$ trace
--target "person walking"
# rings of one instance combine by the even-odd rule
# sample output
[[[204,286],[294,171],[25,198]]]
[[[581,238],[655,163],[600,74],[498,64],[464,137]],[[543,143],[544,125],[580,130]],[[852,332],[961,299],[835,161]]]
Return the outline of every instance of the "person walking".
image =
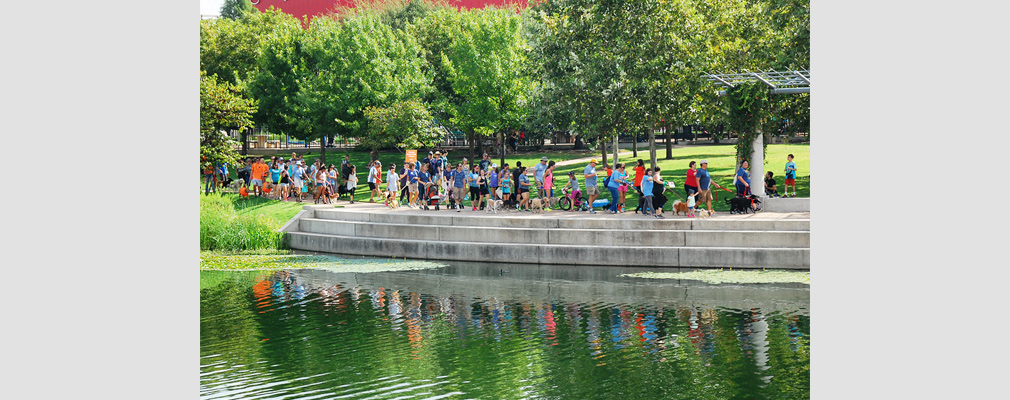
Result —
[[[480,168],[478,165],[474,165],[471,170],[467,178],[467,180],[469,187],[469,193],[470,203],[472,210],[476,211],[477,209],[478,200],[480,196],[479,189],[479,174]]]
[[[519,167],[519,176],[518,180],[519,190],[517,194],[519,201],[518,209],[521,211],[530,211],[529,204],[529,193],[531,185],[529,181],[529,177],[525,174],[527,168],[523,167]]]
[[[519,177],[523,169],[521,161],[517,161],[515,170],[512,173],[513,193],[515,195],[513,200],[511,206],[518,209],[518,205],[520,200],[518,197],[519,193]]]
[[[667,201],[666,197],[663,193],[665,190],[666,183],[661,176],[661,169],[658,165],[653,172],[652,181],[653,185],[652,186],[653,197],[652,204],[654,207],[654,217],[662,219],[666,217],[662,215],[663,207]]]
[[[651,168],[646,168],[644,172],[641,189],[643,194],[642,208],[641,212],[645,215],[649,215],[656,216],[655,211],[652,203],[654,190],[653,187],[654,186],[652,172]]]
[[[487,176],[488,189],[491,199],[496,200],[498,199],[497,191],[499,187],[499,179],[498,168],[496,164],[492,164],[488,173]]]
[[[356,166],[351,165],[350,168],[351,170],[346,181],[346,188],[348,195],[349,193],[350,204],[354,204],[354,197],[356,188],[358,181],[356,174]]]
[[[709,172],[707,160],[702,159],[699,163],[701,168],[696,171],[696,176],[698,180],[699,193],[697,200],[698,204],[705,203],[708,211],[710,215],[714,213],[711,203],[713,199],[711,191],[712,185],[718,188],[722,187],[713,181]]]
[[[543,198],[549,198],[553,197],[554,178],[553,174],[555,167],[556,163],[553,161],[549,161],[547,168],[544,172],[543,179]],[[544,211],[551,211],[550,207],[545,205],[544,207]]]
[[[689,196],[693,193],[698,193],[698,186],[696,174],[696,165],[695,161],[690,161],[689,168],[686,173],[686,178],[684,184],[684,188],[687,196]]]
[[[458,162],[456,169],[452,171],[451,176],[453,187],[453,193],[454,205],[458,213],[461,211],[466,191],[467,172],[463,170],[463,164]]]
[[[510,169],[508,163],[504,164],[500,174],[500,178],[501,180],[500,185],[502,192],[502,196],[503,204],[510,205],[511,198],[510,200],[512,189],[512,177]]]
[[[643,192],[641,188],[643,179],[645,177],[645,173],[644,160],[638,158],[636,167],[634,169],[635,173],[634,182],[634,187],[639,196],[638,200],[638,204],[635,210],[636,215],[643,207]]]
[[[593,209],[593,203],[599,195],[599,189],[597,179],[597,173],[595,167],[598,162],[594,157],[586,167],[585,166],[584,173],[586,192],[588,199],[589,213],[594,214],[597,212]]]
[[[548,157],[545,156],[541,158],[540,163],[537,163],[534,167],[534,178],[538,191],[539,197],[545,197],[544,190],[544,183],[543,181],[545,172],[548,167],[548,163],[549,161]]]
[[[797,168],[795,162],[793,161],[794,157],[792,153],[787,156],[787,162],[785,166],[785,171],[784,188],[783,197],[796,197],[796,187],[795,180]],[[789,187],[792,186],[793,190],[791,195],[789,195]]]
[[[405,174],[407,181],[407,185],[409,193],[408,204],[407,203],[408,208],[413,208],[417,206],[418,192],[418,172],[415,168],[413,163],[407,163],[407,170]]]
[[[748,170],[749,164],[745,159],[741,164],[739,169],[737,170],[735,179],[736,195],[742,197],[746,196],[750,194],[750,178]]]
[[[379,170],[381,167],[381,161],[376,160],[369,169],[367,180],[370,190],[370,196],[369,203],[375,203],[374,196],[379,194],[379,184],[381,184],[381,178],[379,174]]]
[[[399,189],[398,185],[399,181],[399,175],[395,172],[396,168],[396,164],[392,163],[388,171],[387,178],[387,188],[385,198],[385,202],[388,207],[394,207],[390,204],[398,201],[396,199]]]
[[[209,195],[214,189],[214,170],[212,164],[209,162],[205,162],[203,170],[205,181],[205,195]]]
[[[619,188],[628,182],[624,179],[624,164],[618,164],[617,170],[613,173],[608,181],[607,188],[611,195],[611,203],[608,209],[611,214],[615,214],[619,212],[620,206],[619,198],[620,200]]]
[[[428,210],[428,203],[429,195],[428,197],[429,188],[433,184],[431,176],[429,172],[430,163],[423,163],[417,176],[419,187],[420,195],[419,195],[421,206],[424,210]]]
[[[281,166],[281,170],[280,175],[278,182],[278,192],[279,197],[282,201],[286,202],[289,194],[290,186],[290,180],[289,175],[287,169]]]

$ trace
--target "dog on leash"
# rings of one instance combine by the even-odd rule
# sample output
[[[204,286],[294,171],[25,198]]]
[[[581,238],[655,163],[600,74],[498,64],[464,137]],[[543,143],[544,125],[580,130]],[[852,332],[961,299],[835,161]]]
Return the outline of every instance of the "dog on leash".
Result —
[[[689,214],[689,208],[687,204],[679,200],[675,200],[672,205],[674,212],[675,210],[675,215],[680,215],[681,212],[683,212],[685,216]]]
[[[499,199],[489,199],[485,208],[486,213],[492,213],[497,214],[498,210],[502,209],[503,205],[503,201]]]
[[[244,186],[245,182],[242,178],[237,178],[239,179],[234,180],[228,185],[227,186],[230,190],[231,191],[235,193],[238,193],[240,188]]]
[[[739,196],[732,198],[726,199],[726,203],[731,206],[730,213],[741,213],[745,214],[760,211],[760,207],[761,201],[757,196],[752,195],[744,197]]]
[[[711,217],[711,213],[706,209],[702,208],[700,208],[695,211],[696,215],[698,218],[707,219]]]
[[[535,213],[541,213],[545,211],[543,209],[545,201],[541,198],[535,198],[529,200],[530,208],[531,206],[531,211]]]

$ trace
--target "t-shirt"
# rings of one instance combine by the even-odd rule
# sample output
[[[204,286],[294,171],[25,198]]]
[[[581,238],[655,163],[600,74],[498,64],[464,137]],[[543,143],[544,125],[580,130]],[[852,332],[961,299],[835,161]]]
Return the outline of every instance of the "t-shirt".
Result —
[[[270,169],[271,177],[273,182],[279,182],[280,176],[282,170],[279,166],[278,168],[272,168]]]
[[[766,187],[770,187],[775,186],[777,182],[776,181],[774,178],[767,178],[766,177],[765,182]]]
[[[616,189],[620,187],[622,185],[619,181],[623,179],[627,176],[625,173],[621,173],[620,171],[615,171],[613,175],[610,180],[608,187]]]
[[[503,193],[511,193],[511,177],[507,174],[502,174],[501,183],[501,188],[502,186]]]
[[[430,180],[430,175],[428,172],[420,171],[417,174],[417,178],[419,182],[424,183],[428,183]]]
[[[369,169],[369,174],[367,178],[367,182],[370,183],[375,183],[378,175],[378,172],[375,166],[374,166]]]
[[[453,188],[465,188],[465,183],[466,171],[452,170],[450,173],[450,175],[453,180]]]
[[[519,181],[519,177],[521,174],[520,169],[519,171],[518,166],[512,173],[512,179],[514,183],[515,181],[515,185],[518,185]],[[517,188],[519,187],[517,186],[516,186]]]
[[[538,183],[543,181],[544,173],[548,166],[541,162],[534,165],[535,179]]]
[[[389,170],[387,176],[387,183],[391,183],[390,182],[394,183],[398,181],[399,176],[392,170]]]
[[[553,182],[553,173],[551,172],[545,172],[544,176],[543,177],[544,189],[548,189],[552,188]]]
[[[653,185],[654,187],[653,178],[650,176],[646,177],[643,177],[641,189],[645,196],[649,196],[653,195]]]
[[[796,164],[794,162],[790,161],[786,163],[786,171],[785,178],[788,179],[795,179],[795,175],[796,171],[794,170],[789,170],[789,168],[793,168],[794,169],[796,168]]]
[[[597,180],[597,176],[593,175],[595,176],[590,177],[586,177],[585,184],[587,188],[593,186],[598,186]],[[592,165],[588,165],[584,170],[584,174],[587,175],[596,173],[596,169]]]
[[[696,196],[691,195],[693,196],[688,196],[688,200],[687,203],[688,207],[692,208],[696,206]]]
[[[700,190],[708,190],[710,186],[711,181],[711,177],[706,169],[699,169],[696,171],[696,175],[698,182],[698,186]]]
[[[519,182],[519,189],[529,189],[529,185],[528,187],[529,181],[528,176],[524,174],[520,174],[518,182]],[[526,186],[523,185],[525,182]]]
[[[268,166],[265,164],[254,164],[252,171],[253,175],[253,179],[263,180],[264,176],[268,169]]]
[[[498,187],[499,185],[498,178],[498,174],[492,171],[489,175],[489,186],[492,187]]]
[[[641,186],[645,171],[645,167],[643,166],[637,166],[634,168],[635,174],[635,178],[634,182],[636,186],[640,187]]]
[[[475,173],[470,173],[470,187],[478,187],[478,183],[477,181],[479,178],[479,174]]]
[[[407,182],[411,184],[416,184],[418,181],[418,174],[416,170],[409,170],[406,172],[407,176]]]
[[[435,158],[430,160],[429,165],[430,163],[430,170],[432,174],[433,175],[437,175],[441,170],[442,164],[442,160],[439,158]]]
[[[405,175],[406,171],[407,171],[405,167],[401,167],[399,171],[399,175],[397,175],[402,177],[399,179],[401,187],[405,187],[407,183],[407,176]]]
[[[491,162],[490,160],[482,160],[479,162],[479,166],[482,171],[487,171],[489,166],[490,166]]]
[[[696,175],[696,170],[688,169],[686,176],[685,185],[697,187],[698,183]]]
[[[737,176],[742,178],[749,186],[750,183],[750,179],[749,175],[743,167],[741,167],[737,172]],[[742,186],[742,184],[737,179],[736,184],[737,185]]]

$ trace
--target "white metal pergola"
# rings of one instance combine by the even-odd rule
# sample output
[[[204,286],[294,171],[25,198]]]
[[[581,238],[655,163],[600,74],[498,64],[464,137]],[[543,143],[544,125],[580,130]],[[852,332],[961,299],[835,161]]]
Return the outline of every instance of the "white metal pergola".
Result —
[[[770,93],[775,94],[791,94],[810,93],[810,72],[805,69],[798,70],[754,72],[745,71],[738,73],[702,74],[702,76],[723,89],[718,92],[721,97],[727,94],[726,90],[740,84],[758,81],[768,86]],[[752,193],[764,198],[764,189],[755,194],[754,187],[764,188],[764,162],[763,145],[763,135],[758,134],[755,138],[752,147],[753,151],[750,158]]]
[[[739,84],[757,81],[761,82],[768,86],[772,94],[789,94],[810,93],[810,72],[805,69],[798,70],[753,72],[746,71],[739,73],[702,74],[707,79],[714,84],[723,88],[718,95],[726,95],[725,89],[732,88]]]

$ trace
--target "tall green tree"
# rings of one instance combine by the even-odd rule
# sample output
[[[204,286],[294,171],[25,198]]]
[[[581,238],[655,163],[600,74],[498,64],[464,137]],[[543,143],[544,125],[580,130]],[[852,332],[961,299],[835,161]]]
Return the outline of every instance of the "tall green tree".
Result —
[[[200,82],[200,145],[201,161],[215,164],[221,162],[236,163],[237,155],[233,148],[233,141],[222,131],[229,129],[245,130],[252,125],[252,116],[257,110],[255,101],[244,97],[239,89],[227,82],[220,81],[214,76],[208,76],[201,71]]]
[[[221,18],[231,19],[234,20],[242,18],[246,13],[253,12],[258,12],[250,0],[224,0],[220,13]]]
[[[462,99],[452,107],[452,122],[467,131],[471,139],[471,156],[474,155],[475,145],[481,142],[480,138],[500,134],[505,128],[518,126],[527,113],[527,97],[531,89],[532,80],[525,72],[528,50],[526,41],[520,34],[520,18],[514,9],[490,7],[462,12],[463,22],[453,33],[455,37],[448,52],[442,53],[442,64],[453,89]]]
[[[421,101],[417,100],[396,101],[388,107],[368,107],[364,109],[364,114],[368,120],[368,133],[362,137],[360,143],[363,147],[375,150],[386,148],[411,149],[428,148],[435,146],[442,137],[442,131],[434,124],[432,115]]]
[[[308,57],[306,78],[302,81],[297,98],[297,112],[305,117],[298,121],[300,133],[311,139],[334,135],[344,135],[361,138],[368,134],[367,119],[362,111],[369,106],[384,107],[397,101],[420,98],[430,91],[430,79],[423,71],[424,59],[419,45],[413,37],[401,31],[394,31],[375,14],[363,12],[353,12],[340,19],[320,17],[314,18],[302,42]],[[325,148],[321,157],[325,157]]]

